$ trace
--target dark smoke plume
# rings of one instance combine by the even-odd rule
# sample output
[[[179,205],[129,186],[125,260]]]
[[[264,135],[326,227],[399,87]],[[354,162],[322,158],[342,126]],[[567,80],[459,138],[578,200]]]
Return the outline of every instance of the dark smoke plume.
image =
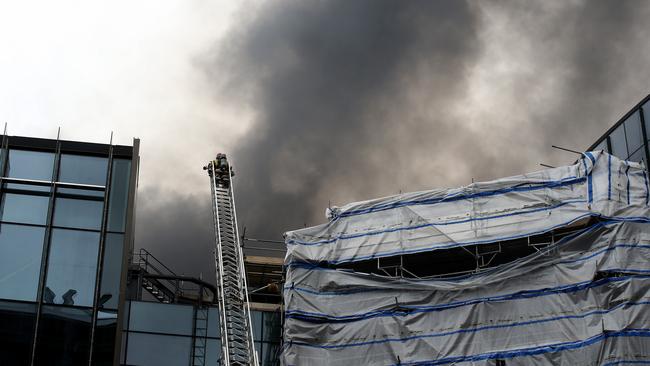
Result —
[[[649,7],[645,1],[509,2],[337,0],[333,1],[272,1],[253,11],[241,12],[238,25],[201,63],[215,86],[216,99],[253,111],[255,118],[252,128],[229,154],[237,174],[235,183],[240,226],[246,226],[249,236],[279,240],[284,231],[324,222],[325,207],[407,191],[468,184],[472,179],[487,180],[537,169],[539,162],[555,165],[571,163],[576,157],[549,148],[551,143],[584,150],[631,106],[648,93],[650,76]],[[182,253],[190,259],[178,266],[199,272],[192,260],[205,257],[212,240],[208,201],[181,194],[167,194],[167,199],[140,209],[142,243],[158,248],[172,260]],[[165,221],[146,220],[152,213],[165,212]],[[195,215],[204,211],[208,217]]]

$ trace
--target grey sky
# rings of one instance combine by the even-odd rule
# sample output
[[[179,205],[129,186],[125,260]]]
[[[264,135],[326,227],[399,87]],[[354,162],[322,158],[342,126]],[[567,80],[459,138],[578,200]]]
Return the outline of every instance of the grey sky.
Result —
[[[119,143],[128,143],[133,136],[142,138],[142,162],[138,209],[138,244],[149,248],[184,272],[211,276],[210,250],[212,237],[207,180],[200,167],[218,151],[227,152],[235,166],[239,217],[251,236],[278,239],[283,231],[324,221],[324,210],[328,206],[400,192],[465,184],[538,169],[538,162],[557,165],[571,162],[574,157],[549,148],[552,143],[583,150],[650,90],[650,3],[643,1],[494,1],[490,2],[343,0],[339,1],[277,1],[221,2],[217,1],[117,2],[21,3],[0,5],[0,120],[8,121],[10,134],[52,137],[60,124],[63,138],[106,142],[112,129]]]

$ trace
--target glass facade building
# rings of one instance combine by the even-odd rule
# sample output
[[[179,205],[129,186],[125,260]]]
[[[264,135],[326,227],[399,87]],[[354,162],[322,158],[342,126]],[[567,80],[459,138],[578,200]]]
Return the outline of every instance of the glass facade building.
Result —
[[[643,161],[647,169],[650,158],[650,153],[648,147],[648,142],[650,139],[650,95],[648,95],[627,113],[616,123],[600,138],[586,150],[603,150],[622,159],[638,162]]]
[[[134,146],[122,146],[8,136],[2,136],[0,161],[0,365],[114,365],[120,353],[122,307],[125,301],[126,258],[133,241],[133,211],[137,180],[139,140],[134,140]]]
[[[214,302],[214,286],[199,279],[178,275],[144,249],[134,252],[134,210],[137,186],[139,141],[135,139],[132,147],[10,136],[2,136],[0,150],[0,365],[23,366],[132,365],[144,366],[187,365],[218,365],[221,350],[218,309]],[[259,291],[257,301],[273,300],[252,311],[255,345],[262,365],[277,365],[281,339],[281,318],[277,301],[280,296]],[[281,264],[270,265],[264,258],[256,258],[254,283],[264,284],[281,276]]]
[[[167,304],[158,302],[128,301],[125,310],[122,353],[120,361],[122,365],[141,366],[218,365],[221,350],[218,307],[212,306],[207,307],[207,331],[201,340],[194,328],[197,311],[201,311],[193,304]],[[271,366],[278,365],[278,356],[281,336],[280,315],[279,311],[260,311],[252,310],[252,317],[256,350],[259,356],[261,366]],[[193,357],[198,348],[197,344],[205,347],[205,357]]]

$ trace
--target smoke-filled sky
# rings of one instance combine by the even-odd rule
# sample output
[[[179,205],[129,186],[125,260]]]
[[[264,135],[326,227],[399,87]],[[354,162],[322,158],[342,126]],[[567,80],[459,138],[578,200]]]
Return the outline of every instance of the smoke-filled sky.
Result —
[[[236,171],[235,183],[240,227],[247,226],[247,236],[279,240],[284,231],[324,222],[325,207],[408,191],[461,185],[539,169],[539,163],[558,165],[572,162],[576,157],[549,147],[554,144],[578,150],[585,149],[632,106],[650,92],[650,1],[573,0],[507,1],[352,0],[308,1],[143,0],[139,1],[7,2],[0,4],[0,122],[7,122],[9,134],[53,138],[60,125],[62,139],[107,142],[113,130],[116,143],[129,144],[134,136],[141,139],[141,165],[137,209],[136,247],[146,247],[182,273],[213,278],[213,237],[208,180],[201,167],[218,152],[227,152]]]

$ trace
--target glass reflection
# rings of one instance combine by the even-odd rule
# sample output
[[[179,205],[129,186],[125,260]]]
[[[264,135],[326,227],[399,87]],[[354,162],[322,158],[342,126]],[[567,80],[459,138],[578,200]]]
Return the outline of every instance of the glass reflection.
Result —
[[[131,301],[130,309],[131,311],[130,326],[130,330],[183,335],[192,335],[193,313],[193,307],[189,305],[168,304],[149,302],[141,302]]]
[[[88,364],[90,351],[91,316],[92,310],[50,306],[43,306],[37,338],[36,352],[34,362],[35,366],[75,366]]]
[[[128,340],[127,364],[131,365],[148,366],[175,366],[188,364],[191,354],[191,337],[184,337],[134,333],[129,333]]]
[[[87,200],[67,198],[57,197],[55,202],[55,206],[53,224],[54,226],[85,229],[98,230],[101,228],[102,213],[103,202],[95,200]]]
[[[208,339],[206,343],[205,365],[219,365],[221,353],[221,344],[219,340],[213,339]]]
[[[263,312],[264,320],[264,324],[263,331],[264,329],[263,340],[266,341],[270,341],[279,342],[281,337],[281,322],[279,313],[271,312]]]
[[[0,302],[0,364],[4,365],[21,366],[26,366],[30,365],[32,342],[34,331],[36,315],[36,305],[13,302]]]
[[[0,298],[30,301],[36,300],[40,269],[45,228],[5,224],[0,224]]]
[[[44,298],[44,302],[59,304],[85,306],[92,306],[93,302],[99,240],[99,233],[61,229],[53,229],[52,234],[48,268]]]
[[[630,156],[627,160],[637,162],[645,161],[645,151],[643,148],[639,148],[636,152],[631,155]]]
[[[627,147],[624,129],[624,125],[621,125],[613,131],[610,135],[610,140],[611,144],[612,154],[621,159],[625,159],[628,155]]]
[[[108,231],[124,232],[127,208],[127,204],[129,185],[131,162],[130,160],[122,159],[114,159],[113,162],[111,182],[108,216]]]
[[[101,286],[100,296],[98,306],[111,309],[117,309],[120,287],[120,281],[122,265],[123,241],[124,234],[109,234],[106,235],[104,249],[104,258],[102,267]]]
[[[641,127],[641,122],[639,113],[638,111],[633,114],[624,122],[625,126],[626,139],[627,143],[628,150],[630,154],[638,149],[643,143],[643,139]]]
[[[601,142],[592,150],[597,151],[598,151],[602,150],[606,152],[608,152],[607,143],[607,138],[606,138]]]
[[[11,149],[9,151],[9,155],[7,169],[7,177],[16,178],[38,180],[44,180],[51,181],[54,162],[54,153]]]
[[[107,158],[101,157],[77,155],[62,154],[61,159],[59,177],[58,182],[74,183],[105,186],[106,182],[106,178],[108,163]]]
[[[113,365],[114,352],[117,326],[117,312],[98,311],[97,325],[93,346],[92,365],[97,366],[109,366]]]
[[[262,339],[262,312],[258,311],[251,311],[251,317],[253,332],[253,337],[255,341],[261,341]]]
[[[49,202],[49,197],[37,195],[29,195],[10,193],[3,193],[0,205],[0,217],[1,221],[25,223],[40,225],[45,225],[46,221]]]
[[[208,331],[207,333],[208,337],[212,337],[219,338],[220,334],[219,324],[220,320],[219,315],[219,311],[217,307],[210,307],[208,311]]]

